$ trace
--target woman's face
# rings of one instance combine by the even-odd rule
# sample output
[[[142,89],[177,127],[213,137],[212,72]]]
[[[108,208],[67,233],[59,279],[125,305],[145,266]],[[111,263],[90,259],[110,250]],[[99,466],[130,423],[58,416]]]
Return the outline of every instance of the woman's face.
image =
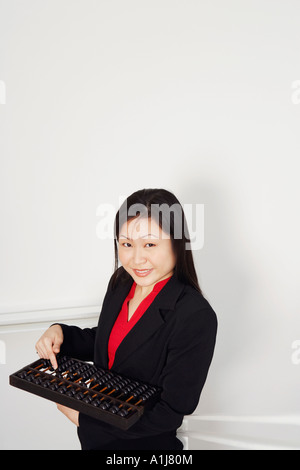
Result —
[[[120,229],[119,241],[119,258],[121,263],[124,268],[132,277],[138,286],[148,287],[153,285],[159,281],[170,277],[173,273],[176,262],[172,247],[170,236],[163,232],[159,226],[153,219],[147,218],[138,218],[126,222]]]

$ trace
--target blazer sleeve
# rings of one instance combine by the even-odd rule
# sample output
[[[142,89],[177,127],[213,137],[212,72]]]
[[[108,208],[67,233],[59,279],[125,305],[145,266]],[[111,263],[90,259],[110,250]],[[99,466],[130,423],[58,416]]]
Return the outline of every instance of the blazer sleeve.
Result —
[[[94,357],[94,351],[95,339],[97,327],[92,328],[88,328],[82,329],[76,326],[72,326],[59,323],[63,331],[64,339],[60,352],[63,354],[85,361],[93,361]]]
[[[114,428],[113,434],[122,439],[131,439],[145,437],[158,434],[176,429],[181,426],[184,415],[188,415],[194,412],[198,404],[201,392],[205,383],[214,352],[217,330],[217,318],[212,308],[209,306],[190,315],[185,314],[185,319],[178,322],[169,344],[168,357],[161,376],[161,382],[162,390],[161,399],[151,410],[145,411],[139,421],[128,430],[124,431]],[[109,424],[106,431],[112,431]]]

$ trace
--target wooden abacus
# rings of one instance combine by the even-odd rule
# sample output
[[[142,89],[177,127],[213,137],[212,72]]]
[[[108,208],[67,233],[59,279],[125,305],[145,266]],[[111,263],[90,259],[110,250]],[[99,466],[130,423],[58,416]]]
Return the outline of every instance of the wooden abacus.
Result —
[[[159,398],[161,392],[160,388],[115,373],[111,371],[96,367],[92,364],[66,356],[57,356],[58,368],[54,370],[49,360],[40,359],[9,376],[10,385],[21,389],[76,410],[125,430],[130,428],[142,415],[145,409],[153,406]]]

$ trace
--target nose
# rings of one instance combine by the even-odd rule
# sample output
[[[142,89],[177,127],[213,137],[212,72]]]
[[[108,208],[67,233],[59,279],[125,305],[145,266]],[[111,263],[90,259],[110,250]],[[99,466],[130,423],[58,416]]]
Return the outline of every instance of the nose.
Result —
[[[147,259],[144,254],[142,249],[137,247],[134,249],[133,256],[133,262],[135,267],[142,265],[146,263]]]

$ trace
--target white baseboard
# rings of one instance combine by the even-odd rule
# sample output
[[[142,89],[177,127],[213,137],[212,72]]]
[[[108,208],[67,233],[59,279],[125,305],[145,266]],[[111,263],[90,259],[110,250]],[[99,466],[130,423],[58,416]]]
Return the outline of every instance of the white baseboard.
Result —
[[[186,441],[185,449],[192,450],[300,450],[300,416],[294,415],[280,416],[204,416],[191,415],[185,418],[182,426],[179,431],[179,438]]]

